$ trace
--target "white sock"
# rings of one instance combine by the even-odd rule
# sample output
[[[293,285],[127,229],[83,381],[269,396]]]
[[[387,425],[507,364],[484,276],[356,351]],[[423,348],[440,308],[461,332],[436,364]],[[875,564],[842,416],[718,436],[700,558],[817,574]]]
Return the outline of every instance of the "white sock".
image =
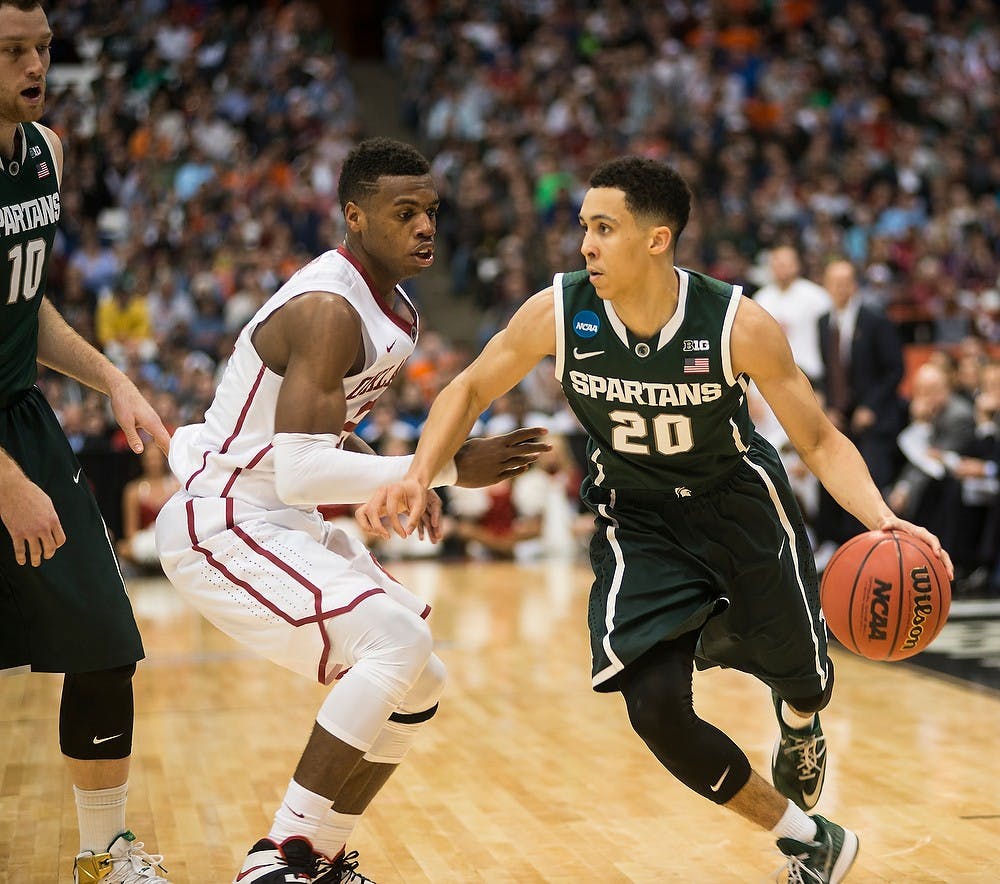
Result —
[[[795,711],[787,702],[782,701],[781,706],[781,718],[788,727],[798,730],[804,730],[812,727],[815,717],[815,713],[810,713],[804,716]]]
[[[268,838],[277,844],[292,836],[302,836],[307,838],[314,844],[322,822],[332,805],[332,800],[307,790],[292,778],[281,805],[275,815]]]
[[[77,810],[80,839],[80,852],[89,851],[96,853],[104,853],[113,841],[125,830],[125,810],[128,787],[127,782],[119,786],[98,790],[82,790],[74,786],[74,793]]]
[[[324,818],[317,833],[314,845],[315,850],[331,859],[335,858],[345,846],[362,815],[354,815],[341,813],[331,809]]]
[[[801,842],[809,843],[815,840],[817,833],[817,828],[815,820],[789,800],[785,812],[771,832],[777,838],[791,838]]]

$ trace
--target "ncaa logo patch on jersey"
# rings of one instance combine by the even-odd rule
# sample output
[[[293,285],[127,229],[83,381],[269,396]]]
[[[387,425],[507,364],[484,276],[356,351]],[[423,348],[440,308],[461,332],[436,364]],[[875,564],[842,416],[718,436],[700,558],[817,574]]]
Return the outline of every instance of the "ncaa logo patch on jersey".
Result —
[[[593,338],[598,332],[600,328],[600,319],[594,311],[585,310],[578,313],[573,317],[572,324],[573,332],[579,337],[586,339]]]

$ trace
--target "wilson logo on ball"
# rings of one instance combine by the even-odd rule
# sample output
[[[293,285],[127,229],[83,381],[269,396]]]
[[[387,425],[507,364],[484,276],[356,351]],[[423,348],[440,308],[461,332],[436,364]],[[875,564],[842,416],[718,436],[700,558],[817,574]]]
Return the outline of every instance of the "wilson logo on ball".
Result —
[[[910,575],[914,593],[912,618],[908,635],[902,646],[905,649],[914,648],[919,642],[924,630],[924,624],[934,610],[931,594],[931,577],[926,567],[919,567],[911,570]]]

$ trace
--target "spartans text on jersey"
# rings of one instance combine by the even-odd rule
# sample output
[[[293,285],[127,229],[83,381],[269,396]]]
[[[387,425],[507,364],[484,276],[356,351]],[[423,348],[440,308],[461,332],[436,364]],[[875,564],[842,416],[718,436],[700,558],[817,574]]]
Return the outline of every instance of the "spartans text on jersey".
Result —
[[[51,224],[59,221],[61,212],[60,194],[57,192],[15,204],[3,206],[0,221],[5,228],[4,235],[9,236]]]
[[[672,406],[699,405],[719,399],[722,394],[721,383],[662,383],[647,381],[635,381],[589,374],[572,369],[569,373],[574,391],[581,395],[609,402],[663,407]]]

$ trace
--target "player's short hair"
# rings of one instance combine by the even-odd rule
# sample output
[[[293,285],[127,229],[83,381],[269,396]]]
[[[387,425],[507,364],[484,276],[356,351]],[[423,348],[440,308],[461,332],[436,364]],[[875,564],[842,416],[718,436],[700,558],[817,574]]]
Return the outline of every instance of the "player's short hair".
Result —
[[[0,7],[5,6],[12,6],[21,11],[29,12],[41,7],[44,11],[44,3],[40,0],[0,0]]]
[[[679,172],[667,163],[639,156],[628,156],[604,162],[592,174],[589,183],[592,188],[615,188],[624,192],[626,208],[634,215],[670,227],[675,241],[687,224],[690,212],[692,195],[689,186]]]
[[[342,210],[350,202],[359,203],[376,191],[379,178],[385,176],[421,176],[429,174],[430,166],[426,158],[413,146],[388,137],[374,137],[362,141],[351,150],[344,161],[339,180],[338,195]]]

